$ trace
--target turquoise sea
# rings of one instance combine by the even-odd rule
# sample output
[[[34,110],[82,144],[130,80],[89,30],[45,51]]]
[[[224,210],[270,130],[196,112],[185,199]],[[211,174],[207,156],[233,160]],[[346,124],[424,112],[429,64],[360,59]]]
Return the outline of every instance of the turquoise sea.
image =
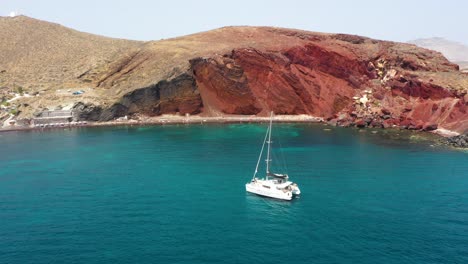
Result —
[[[375,134],[368,130],[333,128],[327,132],[322,125],[279,124],[274,127],[279,161],[286,160],[285,168],[293,180],[301,186],[302,196],[290,202],[268,199],[246,193],[244,185],[252,176],[266,129],[265,124],[232,124],[228,125],[185,125],[139,127],[87,128],[63,130],[0,133],[0,263],[302,263],[468,263],[468,153],[431,145],[432,141],[418,140],[421,134],[378,130]]]

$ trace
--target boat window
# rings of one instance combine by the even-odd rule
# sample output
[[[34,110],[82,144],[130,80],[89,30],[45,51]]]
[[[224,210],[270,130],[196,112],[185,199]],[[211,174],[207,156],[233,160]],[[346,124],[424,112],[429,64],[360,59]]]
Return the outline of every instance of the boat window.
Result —
[[[265,189],[266,188],[270,189],[270,186],[262,185]]]

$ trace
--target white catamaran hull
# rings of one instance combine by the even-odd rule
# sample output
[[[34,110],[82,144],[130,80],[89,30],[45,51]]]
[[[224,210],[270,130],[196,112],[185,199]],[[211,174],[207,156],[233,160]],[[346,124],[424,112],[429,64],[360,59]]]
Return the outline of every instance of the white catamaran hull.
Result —
[[[259,195],[278,199],[287,200],[291,200],[293,197],[293,193],[290,191],[286,191],[274,189],[270,189],[257,185],[259,184],[253,183],[247,183],[246,186],[246,191],[252,193]]]

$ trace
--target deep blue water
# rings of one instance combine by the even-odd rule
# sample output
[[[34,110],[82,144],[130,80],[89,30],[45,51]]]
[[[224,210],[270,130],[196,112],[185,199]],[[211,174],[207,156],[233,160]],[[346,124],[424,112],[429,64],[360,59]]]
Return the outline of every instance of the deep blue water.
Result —
[[[252,176],[265,131],[265,125],[238,125],[177,126],[94,128],[40,132],[0,133],[0,263],[400,263],[468,263],[468,153],[430,146],[430,142],[411,139],[411,134],[396,136],[394,132],[379,131],[375,134],[349,129],[334,128],[329,132],[319,125],[275,125],[277,149],[281,147],[289,176],[301,186],[302,196],[291,202],[279,201],[246,194],[244,185]]]

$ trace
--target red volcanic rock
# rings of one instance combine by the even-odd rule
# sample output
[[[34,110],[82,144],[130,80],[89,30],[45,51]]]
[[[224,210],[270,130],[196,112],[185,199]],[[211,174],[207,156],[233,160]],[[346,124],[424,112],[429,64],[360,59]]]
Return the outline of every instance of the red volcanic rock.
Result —
[[[437,129],[438,127],[438,125],[436,124],[427,123],[423,126],[423,130],[426,131],[432,131]]]
[[[449,62],[439,53],[407,44],[373,40],[368,38],[343,34],[327,34],[285,29],[262,27],[230,27],[160,42],[150,42],[111,65],[92,70],[82,78],[96,81],[96,88],[107,91],[123,91],[117,103],[120,110],[111,112],[121,115],[136,113],[155,115],[175,112],[218,116],[226,114],[253,115],[266,116],[271,110],[278,114],[292,115],[305,114],[321,117],[332,123],[345,126],[353,124],[360,127],[389,127],[398,126],[413,129],[431,129],[435,126],[461,132],[468,130],[467,88],[468,76],[459,72],[456,65]],[[100,72],[108,68],[110,72]]]
[[[250,32],[248,27],[238,31],[234,28],[229,28],[233,35],[221,35],[231,40],[223,45],[230,47],[221,52],[206,53],[203,57],[190,59],[190,67],[188,72],[192,74],[194,82],[193,87],[187,87],[181,90],[197,89],[198,93],[193,95],[190,100],[177,101],[170,107],[162,107],[158,113],[164,113],[168,111],[201,112],[206,115],[238,114],[251,115],[267,115],[270,111],[287,115],[305,114],[322,117],[332,124],[344,126],[354,125],[360,127],[399,127],[430,130],[437,127],[460,131],[468,130],[468,124],[466,86],[468,76],[458,72],[455,65],[450,63],[438,53],[405,44],[373,40],[357,36],[338,34],[323,34],[283,29],[255,28],[255,34],[245,37],[246,32]],[[209,37],[211,41],[219,41],[215,34]],[[196,101],[198,95],[202,102]],[[168,102],[174,102],[172,96]]]
[[[395,119],[386,119],[388,120],[384,120],[382,124],[384,128],[392,128],[390,127],[398,126],[399,122],[399,120]]]
[[[368,125],[371,127],[378,128],[382,128],[384,127],[382,122],[379,120],[375,119]]]
[[[230,114],[243,114],[247,115],[259,113],[261,109],[257,103],[251,90],[242,68],[235,64],[235,61],[229,58],[223,57],[218,60],[211,59],[196,59],[191,61],[194,76],[204,104],[219,111]]]
[[[374,93],[373,96],[375,99],[379,100],[383,100],[385,97],[385,92],[383,91],[378,91]]]
[[[422,130],[424,125],[425,124],[421,121],[411,121],[409,127],[408,125],[408,129],[413,130]]]
[[[404,128],[414,127],[415,125],[415,123],[410,119],[405,119],[401,121],[399,125]]]
[[[365,120],[359,119],[355,121],[355,126],[361,128],[363,128],[367,126],[367,122],[363,121]]]
[[[263,110],[263,114],[273,111],[277,114],[308,114],[318,116],[330,116],[351,105],[354,88],[352,83],[337,76],[342,72],[335,68],[345,62],[352,63],[351,59],[340,58],[340,60],[320,63],[321,59],[312,63],[314,56],[299,53],[306,51],[296,49],[288,50],[283,54],[276,52],[263,52],[252,49],[239,49],[226,56],[217,58],[210,61],[200,59],[192,61],[192,65],[198,86],[205,105],[210,105],[221,112],[236,114],[256,114]],[[355,71],[347,70],[346,77]],[[228,61],[231,68],[224,66]],[[313,63],[318,67],[318,69],[312,68]],[[325,60],[333,55],[329,55],[322,60]],[[316,48],[312,48],[313,51],[318,52]]]
[[[409,112],[413,109],[412,108],[411,106],[407,106],[402,110],[405,112]]]
[[[452,92],[439,86],[429,83],[422,83],[421,81],[413,80],[404,83],[398,82],[392,82],[392,88],[395,95],[399,95],[407,98],[414,97],[418,97],[424,99],[429,99],[427,98],[435,99],[439,99],[449,97],[454,95]]]
[[[381,53],[371,55],[366,48],[370,44],[366,38],[359,38],[358,45],[355,39],[341,36],[332,41],[325,36],[317,38],[303,38],[304,42],[300,45],[286,46],[274,49],[246,48],[233,49],[230,53],[215,55],[209,58],[192,60],[193,73],[202,98],[205,113],[216,112],[235,114],[254,114],[265,115],[270,111],[280,114],[306,114],[323,117],[328,121],[343,126],[353,125],[358,126],[386,127],[399,126],[412,129],[423,129],[426,123],[442,125],[450,129],[466,129],[468,125],[465,120],[466,104],[463,97],[451,90],[443,87],[432,77],[425,80],[416,75],[421,71],[434,72],[440,70],[449,71],[454,70],[453,65],[442,59],[440,64],[431,62],[436,58],[436,54],[414,56],[409,54],[387,50],[392,44],[384,42],[380,43]],[[368,100],[367,107],[358,111],[353,97],[357,96],[361,98],[366,93]],[[400,116],[400,120],[392,119],[392,116]],[[349,46],[350,42],[358,46]],[[419,59],[426,58],[426,62]],[[372,104],[381,105],[377,107]]]
[[[370,124],[374,119],[373,117],[367,116],[363,119],[366,124]]]
[[[382,108],[381,110],[382,114],[387,115],[391,115],[391,114],[390,110],[386,109],[387,108]]]
[[[354,86],[359,87],[360,83],[359,78],[352,78],[355,80],[349,80],[354,76],[365,76],[369,74],[365,62],[358,61],[356,57],[344,52],[337,52],[326,47],[316,44],[307,44],[303,47],[295,47],[286,51],[284,55],[290,59],[291,63],[300,65],[320,71],[341,79],[347,80]]]

